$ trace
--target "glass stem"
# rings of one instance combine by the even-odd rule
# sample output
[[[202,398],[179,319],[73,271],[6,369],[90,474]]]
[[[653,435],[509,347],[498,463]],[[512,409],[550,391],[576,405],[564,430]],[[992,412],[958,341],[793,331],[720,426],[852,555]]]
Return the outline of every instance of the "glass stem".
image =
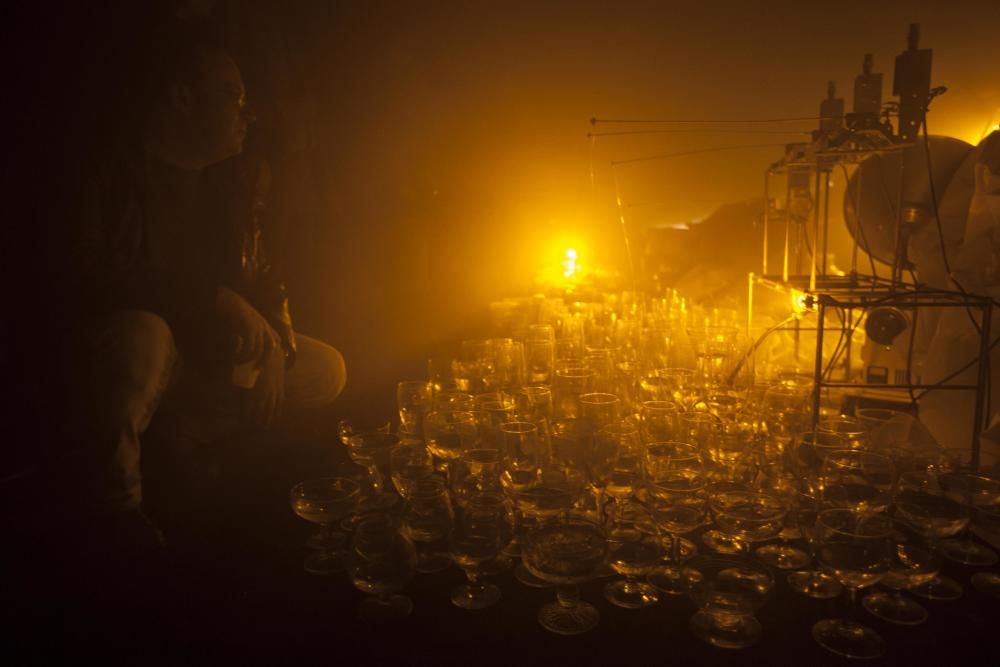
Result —
[[[571,609],[577,606],[580,598],[579,593],[579,589],[577,585],[559,585],[556,590],[557,600],[560,606],[565,609]]]
[[[681,536],[678,534],[671,534],[671,538],[672,542],[671,547],[673,564],[680,565],[681,545]]]

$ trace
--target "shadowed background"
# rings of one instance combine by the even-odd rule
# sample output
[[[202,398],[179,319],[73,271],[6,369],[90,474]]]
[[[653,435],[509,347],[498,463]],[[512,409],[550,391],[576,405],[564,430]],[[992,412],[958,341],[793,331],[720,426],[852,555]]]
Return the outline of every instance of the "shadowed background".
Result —
[[[474,333],[484,324],[489,300],[531,290],[534,273],[569,245],[577,246],[588,264],[624,268],[621,234],[616,218],[611,160],[706,148],[803,140],[814,123],[734,127],[755,132],[708,132],[587,138],[587,132],[635,128],[589,124],[589,118],[762,118],[815,116],[830,79],[847,102],[864,53],[872,52],[890,96],[893,57],[904,49],[908,22],[922,23],[922,46],[935,49],[933,85],[947,85],[950,91],[931,106],[930,131],[976,141],[989,123],[1000,121],[1000,3],[971,0],[822,4],[789,2],[408,2],[230,0],[180,3],[195,20],[213,23],[240,62],[258,118],[245,149],[271,160],[274,178],[270,215],[276,249],[287,276],[299,328],[337,345],[347,358],[349,379],[342,407],[389,398],[400,375],[419,376],[430,347]],[[67,10],[51,4],[7,20],[21,38],[8,43],[10,79],[41,95],[41,103],[24,105],[24,135],[46,137],[66,128],[100,134],[115,126],[107,102],[129,93],[116,88],[114,74],[143,21],[158,21],[175,8],[160,6],[156,13],[124,4]],[[719,207],[761,197],[763,168],[780,156],[780,147],[766,147],[647,162],[617,168],[622,195],[632,229],[703,219]],[[753,206],[745,206],[725,224],[751,226]]]

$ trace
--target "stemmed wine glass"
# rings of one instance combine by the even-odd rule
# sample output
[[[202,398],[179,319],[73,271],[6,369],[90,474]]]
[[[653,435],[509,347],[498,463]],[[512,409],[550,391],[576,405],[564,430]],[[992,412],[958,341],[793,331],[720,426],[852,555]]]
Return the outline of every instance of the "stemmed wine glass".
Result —
[[[749,555],[752,543],[773,539],[781,532],[788,509],[787,503],[779,496],[759,491],[747,485],[729,482],[719,482],[710,486],[709,507],[715,523],[722,532],[732,538],[745,554]]]
[[[410,488],[402,516],[402,523],[408,537],[418,546],[416,568],[418,572],[425,573],[437,572],[447,568],[451,561],[447,556],[444,549],[435,548],[443,545],[451,532],[454,513],[444,480],[437,476],[430,476],[420,480]]]
[[[418,434],[423,432],[423,423],[424,415],[431,409],[433,393],[432,383],[426,381],[420,380],[416,381],[402,381],[397,384],[397,406],[402,430],[407,433]]]
[[[594,628],[599,623],[600,614],[594,606],[580,601],[579,584],[592,579],[605,564],[608,557],[608,546],[607,535],[600,525],[580,520],[570,520],[543,525],[525,536],[523,548],[523,561],[533,575],[557,586],[557,601],[543,606],[538,613],[538,620],[544,628],[556,634],[573,635],[584,633]]]
[[[902,591],[929,582],[936,577],[943,559],[933,539],[922,533],[921,528],[900,518],[894,525],[893,537],[895,552],[891,567],[880,582],[883,587],[890,589],[892,593],[874,592],[862,598],[862,606],[875,616],[885,621],[900,625],[919,625],[927,620],[928,612],[922,605],[902,595]]]
[[[981,450],[978,465],[973,463],[971,450],[965,449],[947,449],[942,452],[942,460],[934,467],[938,483],[944,495],[963,505],[967,511],[970,522],[959,531],[964,537],[944,539],[941,544],[945,556],[954,561],[967,565],[985,567],[998,563],[997,553],[990,548],[971,539],[969,525],[988,523],[991,517],[995,517],[1000,506],[1000,477],[991,457]]]
[[[694,544],[681,537],[703,525],[707,513],[706,480],[702,463],[697,448],[690,444],[668,441],[647,443],[645,460],[646,470],[646,486],[649,496],[649,505],[655,527],[670,536],[670,549],[667,562],[652,570],[647,576],[646,581],[658,590],[671,595],[680,595],[687,592],[689,581],[701,575],[691,568],[682,566],[683,561],[696,551]]]
[[[304,563],[305,571],[315,574],[330,574],[344,571],[346,567],[346,535],[333,529],[357,502],[359,494],[359,484],[353,480],[341,477],[329,477],[301,482],[292,488],[290,494],[291,507],[298,516],[320,526],[320,530],[307,540],[308,551]]]
[[[821,569],[798,570],[788,575],[787,582],[792,590],[815,599],[830,599],[838,597],[844,588],[835,577]],[[818,534],[817,527],[821,506],[820,498],[807,488],[800,491],[791,508],[796,523],[813,557],[817,558],[818,548]]]
[[[875,585],[888,571],[893,559],[894,548],[892,520],[887,515],[852,509],[837,508],[821,511],[817,521],[818,561],[834,574],[848,590],[852,608],[859,589]],[[817,642],[825,648],[844,657],[867,659],[877,658],[885,653],[885,642],[877,632],[861,624],[842,618],[820,620],[813,627],[812,633]]]
[[[358,613],[361,619],[370,622],[387,621],[407,616],[412,610],[412,600],[396,593],[409,583],[415,573],[416,555],[412,542],[399,531],[391,516],[380,511],[364,516],[359,523],[352,542],[351,562],[349,572],[353,586],[370,595],[359,604]]]
[[[415,487],[418,482],[434,474],[433,460],[431,455],[427,449],[421,445],[411,445],[394,448],[390,456],[390,476],[397,493],[405,500],[408,496],[411,489]]]
[[[507,535],[504,500],[502,494],[487,492],[468,497],[456,521],[450,539],[450,551],[452,559],[465,572],[467,583],[455,589],[451,596],[452,603],[463,609],[481,609],[495,604],[501,597],[500,589],[492,584],[484,584],[479,581],[487,564],[495,559],[504,545]]]
[[[724,648],[742,648],[751,646],[758,641],[762,633],[761,625],[754,615],[766,600],[774,585],[773,577],[769,570],[761,564],[744,559],[715,556],[695,559],[693,563],[700,575],[690,581],[689,595],[699,609],[689,623],[694,634],[707,643]]]
[[[871,513],[885,512],[892,503],[896,478],[894,465],[888,456],[866,450],[840,450],[828,453],[823,462],[821,477],[821,495],[824,506],[848,509]]]

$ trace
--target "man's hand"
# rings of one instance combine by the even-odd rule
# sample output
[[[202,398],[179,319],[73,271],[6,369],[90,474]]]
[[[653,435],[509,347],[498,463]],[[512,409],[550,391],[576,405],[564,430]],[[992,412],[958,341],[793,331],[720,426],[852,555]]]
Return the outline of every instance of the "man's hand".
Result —
[[[220,286],[217,291],[216,300],[216,309],[222,318],[224,326],[236,342],[233,351],[235,363],[240,364],[253,361],[262,367],[270,356],[284,357],[280,352],[280,338],[263,316],[241,296],[230,288]]]
[[[258,425],[265,426],[270,425],[281,413],[284,401],[285,385],[285,359],[280,348],[269,353],[260,365],[260,374],[254,387],[247,398],[246,409],[246,416]]]

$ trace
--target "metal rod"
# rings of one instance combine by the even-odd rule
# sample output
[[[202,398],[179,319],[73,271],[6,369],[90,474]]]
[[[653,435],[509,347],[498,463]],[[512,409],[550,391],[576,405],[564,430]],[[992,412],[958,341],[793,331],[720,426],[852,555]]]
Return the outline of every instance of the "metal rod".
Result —
[[[782,274],[784,282],[787,282],[789,277],[789,253],[790,231],[791,218],[790,213],[790,202],[791,198],[790,185],[786,176],[786,194],[785,211],[784,215],[785,219],[785,232],[783,258],[783,270]]]
[[[762,269],[762,274],[767,274],[768,266],[768,241],[769,203],[769,180],[770,172],[765,170],[764,181],[765,207],[763,215],[763,246]]]
[[[823,238],[822,267],[821,274],[826,277],[827,271],[827,264],[829,233],[829,211],[830,189],[830,180],[832,172],[826,172],[823,180],[824,192],[824,208],[823,231]]]
[[[867,383],[863,384],[853,383],[843,383],[825,382],[824,387],[843,388],[864,388],[894,390],[921,389],[948,390],[976,391],[979,386],[974,384],[963,385],[945,384],[941,385],[931,384],[887,384]]]
[[[823,345],[825,313],[826,305],[820,300],[818,310],[818,318],[816,330],[816,343],[814,373],[814,381],[812,401],[811,430],[815,430],[819,419],[821,395],[823,384]]]
[[[975,411],[972,436],[972,456],[971,461],[974,468],[979,469],[980,444],[979,437],[984,425],[984,419],[988,419],[992,406],[985,405],[987,398],[985,391],[986,385],[992,380],[989,376],[990,370],[989,366],[991,349],[991,339],[990,332],[992,313],[992,304],[988,304],[983,307],[983,312],[980,333],[980,353],[979,360]]]
[[[817,171],[815,179],[816,200],[814,206],[814,226],[813,241],[810,254],[810,274],[809,291],[815,291],[816,283],[817,259],[817,253],[819,250],[820,236],[819,232],[820,210],[821,186],[820,182],[821,178],[821,172]]]
[[[860,208],[862,181],[863,181],[861,168],[856,170],[857,178],[857,188],[854,207],[856,223],[857,228],[852,236],[853,240],[850,274],[857,275],[857,268],[860,230],[862,225]],[[847,193],[850,180],[845,169],[845,194]]]

